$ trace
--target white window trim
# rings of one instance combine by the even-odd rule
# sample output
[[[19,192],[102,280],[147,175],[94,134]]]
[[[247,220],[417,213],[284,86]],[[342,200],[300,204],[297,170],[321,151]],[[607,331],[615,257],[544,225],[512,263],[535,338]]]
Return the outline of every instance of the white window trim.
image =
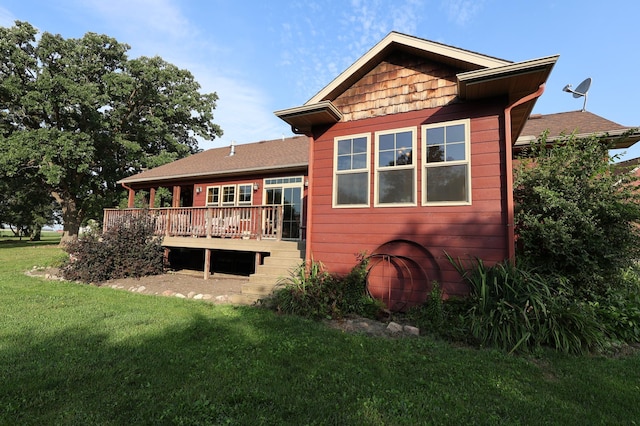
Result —
[[[422,125],[421,132],[422,139],[421,144],[422,157],[421,162],[422,180],[421,184],[422,192],[422,206],[451,206],[472,205],[472,198],[471,155],[471,140],[470,119],[463,119],[426,125]],[[454,165],[467,165],[467,201],[449,201],[427,202],[427,177],[426,168],[452,166]],[[447,126],[457,125],[464,124],[465,128],[465,156],[466,160],[450,161],[446,161],[438,163],[427,164],[426,160],[427,156],[427,142],[426,134],[428,129],[437,128]]]
[[[362,134],[346,135],[334,138],[333,157],[333,177],[332,200],[332,207],[341,209],[346,208],[366,208],[370,207],[370,195],[371,169],[370,165],[371,153],[371,133],[360,133]],[[337,184],[337,176],[355,173],[362,173],[366,171],[367,177],[367,202],[364,204],[337,204],[337,199],[338,191]],[[339,171],[338,168],[338,141],[348,139],[355,139],[358,138],[365,138],[367,143],[366,160],[366,168],[345,170]]]
[[[220,197],[220,205],[224,207],[231,207],[236,206],[237,201],[236,192],[236,186],[237,185],[234,184],[230,185],[223,185],[221,186]],[[233,202],[225,202],[224,199],[224,194],[225,188],[233,188],[233,192],[234,196],[233,198]]]
[[[251,206],[253,203],[253,192],[254,192],[253,188],[254,184],[252,183],[242,183],[244,184],[239,184],[237,185],[236,194],[236,204],[239,206]],[[249,193],[250,197],[249,201],[240,201],[240,187],[243,187],[241,186],[245,186],[249,187]]]
[[[417,143],[417,127],[398,128],[375,132],[373,144],[375,153],[374,196],[374,207],[412,207],[418,205],[417,198],[417,167],[418,159],[416,147]],[[379,171],[390,170],[409,170],[409,169],[413,170],[413,179],[414,183],[413,188],[413,202],[409,203],[379,203]],[[383,135],[399,133],[410,131],[412,134],[412,164],[404,166],[384,167],[379,167],[379,152],[378,145],[379,137]]]
[[[206,187],[205,200],[205,206],[220,206],[221,202],[221,194],[220,187],[219,185],[216,185],[212,186],[208,186]],[[210,189],[214,189],[217,188],[218,190],[218,202],[217,204],[209,203],[208,198],[208,194]]]

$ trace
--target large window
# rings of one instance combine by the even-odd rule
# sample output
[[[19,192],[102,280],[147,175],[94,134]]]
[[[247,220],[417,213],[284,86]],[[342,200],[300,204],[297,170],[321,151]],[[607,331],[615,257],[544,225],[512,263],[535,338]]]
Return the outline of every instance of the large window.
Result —
[[[422,126],[423,163],[424,167],[422,193],[423,191],[423,204],[471,204],[470,156],[470,120],[460,120],[451,122]]]
[[[254,189],[253,190],[254,184],[240,184],[236,185],[212,186],[207,187],[206,204],[208,206],[247,206],[252,205],[252,201]]]
[[[414,156],[416,140],[416,128],[409,128],[375,133],[376,155],[376,196],[375,205],[380,206],[399,206],[416,205],[416,166]]]
[[[334,191],[333,205],[336,207],[365,207],[369,205],[369,134],[358,135],[335,138],[334,143],[335,160],[334,161]]]

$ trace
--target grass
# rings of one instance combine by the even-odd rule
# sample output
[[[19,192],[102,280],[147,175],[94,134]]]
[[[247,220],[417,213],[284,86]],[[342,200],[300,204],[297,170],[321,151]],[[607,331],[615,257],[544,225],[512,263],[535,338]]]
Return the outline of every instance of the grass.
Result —
[[[34,265],[54,265],[62,255],[54,236],[48,236],[39,244],[9,239],[0,242],[0,424],[187,424],[352,424],[365,425],[408,424],[637,424],[640,420],[640,354],[623,358],[577,357],[544,353],[537,359],[509,356],[497,351],[460,348],[425,338],[393,340],[352,335],[328,328],[319,323],[248,307],[219,306],[196,301],[149,296],[64,282],[49,282],[23,274]]]

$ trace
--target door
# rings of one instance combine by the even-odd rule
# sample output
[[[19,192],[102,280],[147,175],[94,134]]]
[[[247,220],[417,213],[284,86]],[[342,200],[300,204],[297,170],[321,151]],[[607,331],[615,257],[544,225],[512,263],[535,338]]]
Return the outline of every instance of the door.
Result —
[[[278,206],[283,206],[282,231],[282,238],[296,240],[300,239],[300,234],[302,215],[302,196],[303,190],[302,177],[290,177],[284,178],[265,179],[265,205]]]

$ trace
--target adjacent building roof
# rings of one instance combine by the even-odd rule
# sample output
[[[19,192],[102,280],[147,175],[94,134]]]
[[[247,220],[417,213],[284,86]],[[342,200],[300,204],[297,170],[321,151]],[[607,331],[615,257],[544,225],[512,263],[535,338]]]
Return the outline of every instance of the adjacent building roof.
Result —
[[[303,169],[308,168],[308,138],[303,136],[292,137],[246,144],[235,145],[233,147],[214,148],[190,156],[140,173],[123,179],[118,182],[133,185],[137,183],[167,183],[175,181],[196,178],[198,179],[223,175],[227,176],[243,174],[263,173],[267,171],[279,171]]]
[[[574,111],[546,115],[534,114],[529,117],[520,136],[517,140],[515,146],[520,147],[525,146],[538,138],[543,132],[549,130],[547,141],[552,142],[573,134],[579,137],[586,137],[594,135],[613,142],[616,148],[626,148],[632,145],[640,139],[640,133],[638,128],[624,126],[587,111]]]

